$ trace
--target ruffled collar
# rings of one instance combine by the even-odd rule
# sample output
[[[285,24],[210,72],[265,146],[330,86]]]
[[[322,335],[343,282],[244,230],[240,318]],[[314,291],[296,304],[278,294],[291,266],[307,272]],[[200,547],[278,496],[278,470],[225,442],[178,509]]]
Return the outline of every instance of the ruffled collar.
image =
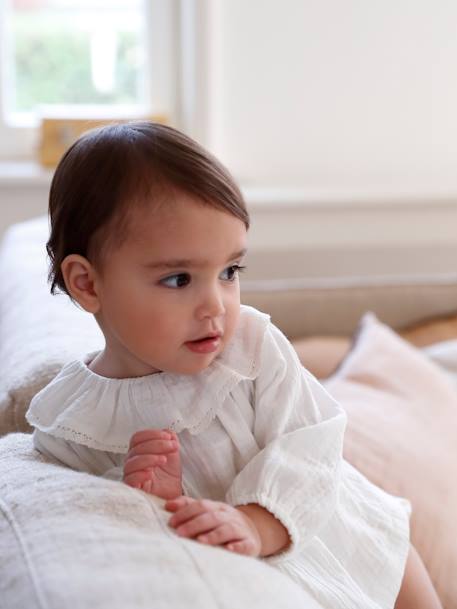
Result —
[[[151,428],[165,428],[180,432],[185,429],[194,434],[201,432],[211,423],[228,394],[243,380],[253,380],[258,376],[262,343],[269,321],[269,316],[242,304],[238,326],[229,344],[207,369],[196,375],[181,375],[165,372],[137,378],[125,379],[112,379],[100,376],[90,370],[87,365],[97,353],[91,353],[82,359],[71,362],[64,366],[55,379],[35,396],[26,415],[28,422],[43,432],[93,448],[110,452],[127,453],[131,435],[140,429]]]

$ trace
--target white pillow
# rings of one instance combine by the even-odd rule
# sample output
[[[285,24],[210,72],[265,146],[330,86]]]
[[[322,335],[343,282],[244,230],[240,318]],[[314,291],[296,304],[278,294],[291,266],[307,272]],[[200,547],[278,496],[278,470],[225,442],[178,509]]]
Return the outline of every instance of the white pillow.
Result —
[[[436,364],[444,371],[452,382],[457,385],[457,339],[452,339],[450,340],[442,341],[431,345],[422,349],[423,352]]]

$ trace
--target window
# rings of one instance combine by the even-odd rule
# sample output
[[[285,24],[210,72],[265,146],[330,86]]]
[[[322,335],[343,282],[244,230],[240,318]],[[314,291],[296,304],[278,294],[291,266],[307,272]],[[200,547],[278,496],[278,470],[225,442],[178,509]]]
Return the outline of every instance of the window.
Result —
[[[168,115],[171,120],[175,111],[177,81],[176,23],[178,18],[177,0],[5,0],[0,5],[0,52],[1,56],[0,77],[0,156],[24,156],[36,140],[39,117],[45,115],[53,115],[125,118],[155,114]],[[7,140],[8,150],[1,148]]]

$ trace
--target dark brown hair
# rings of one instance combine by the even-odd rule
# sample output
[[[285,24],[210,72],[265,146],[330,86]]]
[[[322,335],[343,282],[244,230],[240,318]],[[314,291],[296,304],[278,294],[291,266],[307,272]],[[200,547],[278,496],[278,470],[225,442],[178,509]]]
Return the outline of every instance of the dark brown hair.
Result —
[[[236,216],[249,228],[249,217],[241,192],[225,167],[195,141],[173,128],[152,122],[136,122],[105,126],[83,134],[65,153],[56,169],[51,185],[49,203],[51,234],[46,246],[50,261],[49,278],[52,294],[58,288],[68,294],[61,270],[61,263],[68,254],[80,254],[95,263],[114,238],[119,245],[128,222],[129,212],[133,205],[154,203],[166,189],[181,191],[194,197],[201,202]],[[104,229],[113,227],[112,236]]]

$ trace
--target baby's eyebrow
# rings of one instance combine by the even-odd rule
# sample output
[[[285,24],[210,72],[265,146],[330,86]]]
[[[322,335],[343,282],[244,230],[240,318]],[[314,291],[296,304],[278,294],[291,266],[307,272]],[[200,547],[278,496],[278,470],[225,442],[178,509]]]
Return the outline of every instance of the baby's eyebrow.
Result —
[[[208,263],[206,261],[202,261],[187,259],[172,259],[170,260],[165,260],[153,262],[145,264],[145,267],[149,269],[188,268],[202,267]],[[246,248],[234,253],[228,257],[226,262],[234,261],[241,258],[246,254],[247,250]]]

